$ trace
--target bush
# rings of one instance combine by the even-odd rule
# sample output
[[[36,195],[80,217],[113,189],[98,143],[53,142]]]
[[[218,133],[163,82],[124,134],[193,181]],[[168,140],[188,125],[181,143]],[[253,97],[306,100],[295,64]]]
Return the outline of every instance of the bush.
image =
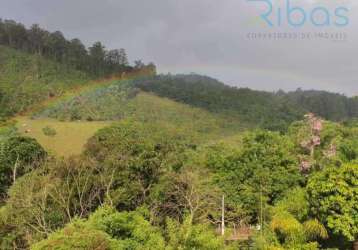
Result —
[[[45,250],[49,249],[58,250],[89,249],[112,250],[123,249],[119,244],[119,243],[112,239],[107,234],[103,232],[89,227],[82,221],[77,221],[73,223],[68,225],[64,229],[52,234],[49,238],[31,246],[30,250]]]
[[[49,137],[54,137],[57,133],[55,129],[49,126],[47,126],[42,129],[42,130],[44,134],[45,135]]]
[[[18,136],[20,137],[12,137],[6,140],[0,147],[0,193],[4,193],[16,178],[23,175],[32,169],[40,164],[42,160],[46,157],[47,153],[43,148],[36,140],[32,138],[24,137]]]
[[[165,249],[165,242],[160,232],[159,228],[152,226],[148,220],[144,217],[140,211],[118,213],[115,209],[109,207],[101,207],[86,221],[82,220],[78,220],[69,224],[64,229],[50,235],[48,239],[42,241],[36,244],[32,245],[31,250],[38,250],[52,249],[65,250],[69,250],[76,249],[81,250],[94,249],[109,250],[126,249],[134,250],[138,249],[156,250]]]
[[[355,241],[358,237],[358,218],[357,214],[358,200],[358,164],[354,163],[350,163],[339,167],[328,167],[322,171],[314,175],[309,181],[307,187],[312,213],[318,217],[331,231],[335,236],[343,236],[349,241]]]

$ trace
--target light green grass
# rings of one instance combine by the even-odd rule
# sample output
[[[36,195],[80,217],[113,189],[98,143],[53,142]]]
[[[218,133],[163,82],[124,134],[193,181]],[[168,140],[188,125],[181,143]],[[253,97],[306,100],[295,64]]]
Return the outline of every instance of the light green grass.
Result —
[[[141,122],[155,122],[164,126],[173,126],[181,133],[186,134],[193,133],[197,135],[201,141],[208,141],[213,139],[217,139],[235,134],[242,131],[242,128],[238,118],[225,116],[227,115],[214,114],[205,110],[180,103],[148,93],[140,92],[137,96],[128,103],[126,109],[126,115],[135,119]]]
[[[33,120],[27,117],[17,117],[17,128],[22,135],[28,136],[34,138],[49,152],[58,156],[65,156],[76,155],[81,153],[85,144],[90,137],[94,135],[95,132],[104,127],[108,126],[112,123],[110,122],[61,122],[51,119],[45,119]],[[53,137],[46,136],[42,130],[47,126],[56,130],[56,135]]]

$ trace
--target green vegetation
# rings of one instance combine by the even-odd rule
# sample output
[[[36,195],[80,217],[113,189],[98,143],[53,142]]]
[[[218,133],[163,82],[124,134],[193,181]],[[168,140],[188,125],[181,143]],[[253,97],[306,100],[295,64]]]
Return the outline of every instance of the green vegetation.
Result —
[[[83,250],[94,249],[119,250],[124,249],[207,250],[230,249],[284,250],[351,249],[353,241],[358,241],[358,136],[357,99],[324,92],[298,90],[290,93],[272,93],[229,87],[211,78],[195,75],[155,76],[155,67],[137,61],[135,66],[128,66],[125,51],[106,51],[100,43],[94,44],[88,51],[77,41],[66,41],[59,32],[50,33],[35,26],[28,30],[16,23],[0,20],[0,43],[11,47],[0,47],[0,249],[8,250],[33,249]],[[116,75],[117,78],[88,82],[92,77]],[[137,80],[133,76],[146,76]]]
[[[228,136],[243,130],[244,126],[238,117],[224,114],[214,114],[202,109],[179,103],[147,93],[139,91],[133,87],[133,81],[116,81],[106,86],[101,86],[84,92],[78,95],[58,101],[52,105],[36,112],[33,116],[36,119],[52,118],[67,121],[99,121],[127,119],[132,119],[147,124],[157,123],[160,126],[172,129],[174,133],[182,132],[200,140],[207,140]]]
[[[308,184],[308,192],[313,213],[318,216],[319,219],[324,222],[333,233],[344,236],[348,240],[354,241],[358,236],[358,229],[357,225],[358,217],[357,213],[358,195],[358,163],[352,163],[350,164],[346,164],[339,167],[329,167],[313,176]]]
[[[75,221],[68,225],[62,230],[53,234],[47,239],[32,246],[31,250],[52,249],[61,249],[65,250],[78,249],[106,249],[110,250],[125,249],[146,249],[150,250],[173,249],[223,249],[224,245],[222,240],[216,239],[214,234],[210,233],[204,225],[200,225],[194,226],[190,223],[190,219],[186,219],[182,224],[172,220],[168,220],[166,225],[167,235],[162,235],[160,228],[151,225],[146,215],[145,211],[138,211],[118,213],[115,209],[108,207],[102,207],[92,215],[85,221]]]
[[[38,56],[31,55],[1,46],[0,47],[0,108],[0,117],[4,117],[12,115],[16,113],[26,111],[32,105],[52,97],[61,95],[67,89],[82,85],[89,79],[87,75],[78,71],[73,70]]]
[[[42,129],[42,130],[44,134],[45,135],[49,137],[54,137],[57,133],[55,129],[49,126],[47,126]]]
[[[78,70],[96,78],[111,75],[116,75],[120,76],[127,73],[139,73],[145,75],[150,75],[156,72],[156,67],[152,62],[147,65],[143,64],[140,60],[136,61],[134,66],[129,66],[127,55],[125,49],[116,49],[107,51],[101,42],[95,42],[88,50],[79,39],[67,40],[60,31],[50,32],[41,28],[39,25],[35,24],[28,29],[22,24],[11,20],[4,20],[0,19],[0,45],[17,49],[25,52],[52,60],[69,68]]]
[[[175,130],[158,122],[147,123],[128,118],[100,130],[88,140],[83,153],[79,156],[61,160],[50,158],[27,174],[17,179],[8,192],[8,197],[0,211],[0,242],[3,249],[11,249],[14,243],[18,248],[46,249],[85,249],[102,246],[106,249],[154,249],[236,249],[248,244],[257,249],[318,249],[331,248],[348,249],[350,242],[356,239],[358,221],[356,217],[357,159],[350,149],[355,147],[357,128],[320,120],[312,115],[304,120],[293,124],[286,135],[262,130],[247,132],[236,140],[221,140],[217,143],[194,140],[187,131]],[[305,141],[312,136],[303,137],[299,135],[315,124],[321,121],[323,125],[319,131],[312,130],[315,136],[320,136],[320,144],[313,145],[313,150],[300,140]],[[215,234],[221,224],[221,201],[223,194],[225,198],[224,202],[226,233],[223,237]],[[252,241],[228,241],[224,239],[240,239],[244,234]],[[304,161],[309,161],[311,167],[304,170],[301,166]],[[89,241],[85,235],[93,236]],[[256,230],[258,224],[262,230]],[[247,233],[239,233],[245,229]]]
[[[9,137],[0,144],[0,195],[4,196],[8,188],[20,177],[26,173],[31,171],[35,167],[39,166],[46,156],[46,153],[40,144],[35,140],[31,138],[25,137]]]
[[[259,218],[260,203],[263,199],[266,204],[272,205],[290,188],[299,186],[304,179],[298,170],[298,160],[295,155],[294,146],[288,137],[282,136],[277,133],[258,131],[244,136],[240,151],[235,150],[231,152],[220,146],[216,146],[208,151],[208,158],[207,167],[215,173],[214,177],[215,181],[225,192],[227,196],[227,204],[232,206],[234,210],[236,205],[241,203],[241,210],[246,212],[241,216],[247,216],[256,223]]]
[[[298,120],[306,113],[311,112],[330,120],[338,121],[358,117],[358,99],[322,91],[306,91],[298,90],[295,92],[285,93],[281,91],[273,93],[230,87],[214,79],[207,77],[193,74],[194,75],[162,75],[137,81],[135,86],[146,92],[152,92],[160,96],[168,98],[218,113],[228,113],[228,114],[241,117],[241,121],[263,128],[272,130],[285,131],[291,122]]]
[[[145,64],[139,60],[132,66],[129,65],[125,49],[107,51],[100,42],[96,42],[87,50],[79,39],[67,40],[60,31],[52,32],[46,31],[35,24],[28,29],[23,25],[11,20],[4,20],[0,19],[0,121],[17,113],[26,111],[33,105],[48,99],[63,95],[67,91],[86,84],[91,80],[105,77],[130,78],[140,76],[156,75],[156,67],[153,63]]]

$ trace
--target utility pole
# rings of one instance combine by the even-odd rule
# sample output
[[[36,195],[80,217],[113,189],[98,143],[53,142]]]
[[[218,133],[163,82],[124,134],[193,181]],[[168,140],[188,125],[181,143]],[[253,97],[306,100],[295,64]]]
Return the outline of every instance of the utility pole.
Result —
[[[263,234],[263,200],[262,187],[262,183],[260,186],[260,231],[262,237]]]
[[[225,232],[225,197],[223,194],[222,199],[222,214],[221,229],[221,235],[224,236]]]

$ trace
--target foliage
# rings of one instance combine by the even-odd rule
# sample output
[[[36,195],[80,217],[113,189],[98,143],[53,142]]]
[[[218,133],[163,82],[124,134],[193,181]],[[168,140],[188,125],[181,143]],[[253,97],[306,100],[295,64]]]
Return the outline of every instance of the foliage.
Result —
[[[146,65],[139,61],[133,66],[129,66],[126,51],[123,49],[116,49],[107,51],[101,42],[96,42],[87,50],[83,43],[78,39],[67,40],[60,31],[50,32],[41,28],[39,25],[35,24],[28,28],[23,25],[12,20],[0,20],[0,45],[6,46],[20,50],[39,56],[43,56],[74,69],[85,72],[94,77],[101,77],[113,74],[121,75],[122,73],[134,71],[148,71],[149,74],[155,74],[156,69],[153,63]]]
[[[80,95],[75,96],[68,100],[61,101],[34,115],[35,118],[44,117],[56,118],[60,120],[85,120],[89,121],[110,120],[118,120],[124,117],[125,106],[130,98],[131,97],[135,97],[135,90],[130,87],[130,81],[117,81],[107,86],[100,86],[97,88],[82,92]]]
[[[151,225],[145,216],[146,212],[138,210],[139,211],[117,213],[115,209],[108,207],[103,207],[98,210],[89,218],[88,223],[92,227],[105,232],[120,243],[122,247],[121,249],[165,249],[165,242],[159,229]]]
[[[13,21],[0,19],[0,189],[1,196],[0,219],[0,249],[69,249],[164,249],[242,249],[246,248],[314,250],[324,247],[338,246],[341,250],[358,238],[358,126],[358,99],[321,91],[301,91],[271,93],[227,86],[215,79],[198,75],[156,75],[156,67],[153,63],[145,64],[138,59],[131,67],[125,49],[107,51],[102,42],[96,42],[87,49],[79,39],[67,40],[60,31],[49,32],[35,25],[28,28]],[[34,111],[33,118],[17,116],[18,123],[6,120],[10,116],[29,111],[30,107]],[[224,236],[215,235],[222,220],[222,208],[225,214],[224,222],[226,229]],[[67,158],[48,157],[41,145]],[[87,80],[99,77],[109,77],[89,85]],[[39,140],[23,137],[18,134],[25,134]],[[232,239],[250,239],[232,243]],[[332,121],[345,121],[341,125]]]
[[[277,93],[272,93],[241,88],[229,87],[212,78],[193,74],[190,75],[161,75],[141,80],[136,82],[136,86],[141,89],[148,92],[152,92],[160,96],[168,98],[218,113],[230,113],[228,114],[239,116],[241,120],[253,125],[272,130],[285,131],[290,123],[301,118],[306,113],[313,112],[327,119],[338,121],[358,117],[358,98],[348,98],[342,95],[321,91],[303,91],[299,89],[294,92],[285,93],[281,91]]]
[[[345,120],[351,118],[357,118],[358,114],[358,99],[353,97],[354,98],[347,98],[346,96],[339,94],[331,93],[323,91],[316,91],[312,90],[304,91],[300,89],[288,93],[286,98],[290,100],[294,105],[299,106],[303,109],[307,111],[311,112],[328,120],[336,121]]]
[[[224,249],[224,243],[222,239],[215,236],[213,232],[208,225],[202,224],[193,225],[192,220],[193,218],[189,215],[190,216],[185,217],[182,224],[172,219],[167,219],[166,226],[166,234],[168,242],[168,250],[181,249],[185,250],[196,249],[202,249],[211,250]]]
[[[49,126],[47,126],[42,129],[42,130],[44,134],[45,135],[49,137],[54,137],[57,133],[55,129]]]
[[[288,190],[285,192],[283,198],[279,198],[281,199],[275,204],[274,209],[275,213],[279,215],[280,211],[285,211],[293,215],[294,215],[297,220],[302,221],[307,220],[309,215],[309,203],[307,199],[307,194],[305,189],[300,187],[296,187]]]
[[[20,112],[24,112],[31,106],[46,99],[62,95],[65,90],[82,85],[90,79],[86,74],[37,56],[31,55],[5,47],[0,45],[0,93],[2,93],[2,98],[0,98],[0,117],[8,117]]]
[[[199,223],[204,223],[209,222],[217,224],[220,219],[220,212],[222,192],[217,187],[211,183],[210,173],[208,171],[187,166],[183,166],[178,172],[169,172],[163,176],[158,185],[155,186],[150,198],[150,204],[152,212],[155,214],[155,219],[161,223],[161,219],[168,217],[181,222],[186,216],[191,218],[192,222]],[[206,178],[201,177],[206,176]]]
[[[82,120],[93,121],[116,120],[131,119],[141,123],[150,124],[154,123],[158,126],[173,130],[173,133],[186,135],[199,140],[209,140],[228,136],[243,130],[244,126],[239,118],[223,114],[214,114],[202,109],[196,108],[153,95],[148,93],[140,92],[134,86],[135,80],[129,81],[117,81],[112,83],[107,86],[103,86],[83,92],[68,99],[61,100],[53,105],[37,112],[33,117],[37,119],[55,118],[61,120]]]
[[[339,167],[328,167],[321,172],[315,174],[309,181],[307,188],[309,196],[309,200],[312,208],[312,213],[316,215],[334,234],[343,236],[352,241],[357,239],[358,235],[358,219],[357,215],[358,205],[358,165],[354,163],[349,163]]]
[[[160,179],[164,172],[170,169],[170,167],[177,168],[181,166],[183,160],[181,157],[186,144],[186,140],[182,140],[174,135],[169,135],[170,131],[163,130],[152,124],[152,126],[147,126],[137,122],[129,121],[124,121],[115,125],[101,130],[92,138],[87,143],[85,154],[103,163],[109,173],[113,173],[110,181],[113,185],[110,194],[112,203],[117,207],[123,209],[133,209],[147,200],[151,191],[154,186]]]
[[[14,123],[12,122],[0,122],[0,144],[4,143],[4,141],[11,137],[13,137],[18,136],[18,132],[16,127]]]
[[[309,208],[309,204],[306,198],[305,188],[297,188],[288,191],[276,205],[270,208],[270,221],[264,228],[262,232],[258,233],[255,237],[255,241],[258,249],[267,249],[265,248],[274,249],[320,249],[317,240],[328,238],[328,233],[324,226],[315,218],[310,218],[308,212]]]
[[[108,206],[103,206],[90,216],[89,220],[76,220],[69,224],[63,229],[53,233],[46,239],[30,246],[32,250],[49,249],[69,250],[70,249],[129,249],[135,250],[146,249],[150,250],[165,249],[169,250],[174,249],[224,249],[224,242],[219,238],[214,235],[210,228],[205,225],[193,225],[189,217],[186,218],[182,224],[170,219],[167,220],[165,238],[160,229],[150,224],[145,215],[145,210],[141,209],[131,212],[124,212],[120,213]]]
[[[28,172],[33,168],[39,165],[43,161],[46,156],[46,152],[38,142],[34,139],[26,137],[22,137],[11,137],[4,141],[0,146],[0,193],[3,195],[11,184],[16,181],[17,178],[23,175]]]
[[[228,202],[235,204],[242,204],[243,208],[247,211],[253,221],[257,221],[260,203],[267,203],[272,204],[279,199],[286,190],[298,186],[302,181],[302,177],[298,170],[298,163],[294,153],[294,146],[288,137],[279,135],[278,133],[260,131],[247,134],[243,141],[242,150],[239,152],[235,152],[222,156],[220,151],[213,150],[208,157],[208,167],[216,173],[216,184],[219,185],[226,194]]]
[[[2,218],[7,218],[5,223],[6,227],[0,227],[7,234],[12,234],[17,233],[18,237],[15,242],[25,242],[30,243],[43,238],[50,233],[72,221],[77,217],[82,218],[87,216],[97,208],[100,204],[104,202],[106,191],[109,185],[104,175],[98,175],[98,173],[104,172],[102,168],[93,162],[79,158],[71,158],[73,159],[59,161],[49,160],[43,165],[30,173],[18,179],[14,185],[9,189],[9,197],[3,209]]]
[[[58,250],[86,249],[92,249],[111,250],[124,249],[121,244],[112,239],[105,233],[99,230],[94,229],[87,226],[85,222],[81,221],[76,221],[66,226],[64,229],[50,235],[49,238],[31,246],[30,250],[45,250],[49,249]]]
[[[237,116],[241,118],[241,122],[245,122],[252,125],[254,124],[258,126],[275,130],[285,130],[290,122],[298,119],[303,114],[300,110],[294,109],[290,104],[283,101],[272,93],[255,91],[248,89],[239,89],[227,86],[212,78],[196,75],[183,75],[169,76],[163,75],[141,80],[136,82],[136,86],[144,91],[152,92],[160,96],[169,98],[181,102],[208,110],[212,112],[227,114],[233,116]]]

